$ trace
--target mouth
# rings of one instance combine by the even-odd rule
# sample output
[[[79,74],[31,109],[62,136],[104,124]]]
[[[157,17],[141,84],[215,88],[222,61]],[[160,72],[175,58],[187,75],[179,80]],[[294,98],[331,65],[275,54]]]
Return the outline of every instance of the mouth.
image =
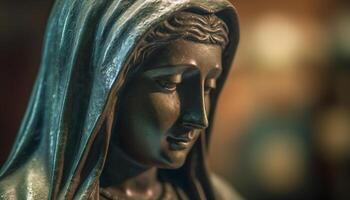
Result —
[[[166,140],[168,141],[170,145],[170,149],[176,151],[183,150],[189,148],[193,142],[195,138],[195,135],[193,131],[190,132],[182,135],[177,136],[171,135],[167,136]]]

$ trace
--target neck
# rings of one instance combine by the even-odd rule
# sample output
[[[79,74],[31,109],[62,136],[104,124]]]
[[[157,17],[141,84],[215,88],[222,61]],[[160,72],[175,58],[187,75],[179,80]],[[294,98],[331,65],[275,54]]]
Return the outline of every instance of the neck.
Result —
[[[150,194],[154,194],[156,189],[159,188],[159,183],[157,179],[157,168],[145,166],[138,163],[125,154],[119,147],[112,143],[110,146],[108,155],[104,169],[100,180],[101,186],[107,190],[112,194],[117,194],[123,193],[124,195],[131,196],[139,194],[141,195]]]

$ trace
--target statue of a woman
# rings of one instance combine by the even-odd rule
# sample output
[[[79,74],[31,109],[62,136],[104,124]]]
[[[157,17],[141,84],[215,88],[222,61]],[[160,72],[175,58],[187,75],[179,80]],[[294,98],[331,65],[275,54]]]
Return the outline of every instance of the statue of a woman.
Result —
[[[49,19],[40,71],[36,81],[29,105],[10,156],[0,171],[0,199],[195,199],[233,199],[232,192],[216,177],[211,175],[206,166],[207,146],[210,134],[210,128],[217,99],[231,65],[238,41],[238,24],[235,9],[227,0],[57,0]]]

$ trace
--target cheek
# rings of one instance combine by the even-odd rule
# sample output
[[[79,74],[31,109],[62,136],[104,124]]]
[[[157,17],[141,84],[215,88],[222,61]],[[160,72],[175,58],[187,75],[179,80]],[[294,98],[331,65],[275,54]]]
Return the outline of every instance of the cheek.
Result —
[[[153,117],[155,124],[160,130],[161,131],[166,131],[170,129],[172,127],[179,117],[180,113],[180,103],[178,94],[175,92],[170,94],[164,93],[154,92],[156,93],[150,93],[148,96],[149,105],[152,111]]]

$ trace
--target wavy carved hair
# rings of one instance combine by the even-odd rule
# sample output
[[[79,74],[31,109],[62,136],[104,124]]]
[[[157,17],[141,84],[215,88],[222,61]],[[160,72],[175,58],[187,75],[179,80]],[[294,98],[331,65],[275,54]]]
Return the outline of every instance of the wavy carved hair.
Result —
[[[222,50],[225,50],[229,42],[229,30],[225,22],[213,14],[202,15],[189,12],[179,12],[170,18],[159,25],[149,33],[146,36],[141,42],[134,52],[131,58],[130,63],[131,66],[138,66],[144,62],[155,50],[175,40],[179,39],[183,39],[200,43],[217,45],[221,46]]]

